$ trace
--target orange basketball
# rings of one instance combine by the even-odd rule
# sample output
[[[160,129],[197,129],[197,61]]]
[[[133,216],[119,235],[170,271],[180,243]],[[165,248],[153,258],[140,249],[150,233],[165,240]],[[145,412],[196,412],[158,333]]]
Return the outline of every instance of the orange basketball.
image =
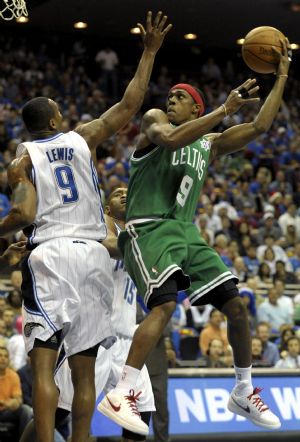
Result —
[[[283,34],[278,29],[267,26],[262,26],[252,29],[246,36],[242,48],[242,55],[245,62],[250,69],[258,73],[266,74],[276,72],[277,67],[279,60],[277,54],[272,51],[272,45],[282,51],[282,48],[280,40],[285,38]]]

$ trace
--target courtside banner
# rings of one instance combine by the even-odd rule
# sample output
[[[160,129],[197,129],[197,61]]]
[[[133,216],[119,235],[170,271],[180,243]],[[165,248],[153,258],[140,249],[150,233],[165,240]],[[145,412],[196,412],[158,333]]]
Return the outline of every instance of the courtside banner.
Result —
[[[168,398],[170,417],[170,434],[177,435],[183,434],[241,432],[268,431],[257,427],[242,417],[232,414],[227,408],[228,399],[234,383],[233,378],[224,377],[198,378],[170,377],[168,387]],[[269,377],[258,376],[254,378],[254,386],[263,387],[262,396],[273,412],[280,417],[282,425],[278,432],[300,430],[300,372],[299,376]],[[117,436],[121,434],[119,427],[96,411],[93,417],[92,426],[92,435],[97,436]]]

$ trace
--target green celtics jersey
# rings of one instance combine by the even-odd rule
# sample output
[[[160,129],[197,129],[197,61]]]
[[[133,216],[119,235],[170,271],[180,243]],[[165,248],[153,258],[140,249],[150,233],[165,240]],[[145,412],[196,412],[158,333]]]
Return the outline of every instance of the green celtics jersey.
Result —
[[[194,216],[200,194],[205,178],[209,162],[211,143],[204,137],[189,145],[173,151],[159,146],[153,147],[152,145],[152,150],[146,149],[137,152],[131,159],[131,170],[127,198],[127,202],[126,217],[127,221],[135,219],[164,218],[178,219],[184,221],[192,221]]]

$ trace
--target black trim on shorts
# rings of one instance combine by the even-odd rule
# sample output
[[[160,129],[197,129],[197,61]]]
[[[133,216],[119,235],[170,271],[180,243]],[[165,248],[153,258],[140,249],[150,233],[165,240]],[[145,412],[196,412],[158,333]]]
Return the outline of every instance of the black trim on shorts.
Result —
[[[239,292],[237,288],[236,283],[234,279],[229,280],[224,282],[218,286],[195,301],[192,305],[195,306],[211,304],[217,309],[221,311],[226,303],[230,300],[234,298],[239,297]]]
[[[22,262],[21,268],[22,274],[22,283],[21,288],[22,296],[24,303],[25,307],[33,312],[41,313],[37,304],[35,300],[34,291],[34,282],[30,271],[28,262],[30,257],[30,255],[28,255]]]
[[[94,346],[90,348],[77,353],[73,355],[70,357],[79,355],[83,356],[92,357],[97,357],[98,350],[101,343],[99,343]]]
[[[61,340],[62,330],[57,330],[59,331],[54,332],[52,336],[45,341],[38,339],[40,338],[35,338],[33,348],[42,348],[51,349],[57,351],[58,351],[59,348],[61,344]]]
[[[146,440],[146,436],[141,435],[130,431],[123,428],[122,431],[122,437],[126,439],[137,441],[142,441]],[[140,413],[142,421],[147,425],[149,426],[151,416],[151,412],[150,411],[148,412],[142,412]]]
[[[177,283],[176,279],[174,279],[174,275],[173,275],[168,279],[159,287],[158,288],[154,288],[147,304],[147,308],[151,309],[156,306],[172,301],[177,301],[178,284]]]

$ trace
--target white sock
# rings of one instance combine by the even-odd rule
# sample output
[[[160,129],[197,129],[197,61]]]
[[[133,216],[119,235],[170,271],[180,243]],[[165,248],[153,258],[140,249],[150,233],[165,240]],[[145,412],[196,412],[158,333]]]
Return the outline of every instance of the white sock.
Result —
[[[126,365],[123,368],[121,376],[117,385],[115,389],[118,390],[124,391],[128,391],[135,388],[137,381],[138,378],[140,374],[140,370],[137,369],[133,367]]]
[[[247,395],[252,393],[253,391],[252,381],[251,370],[252,366],[244,368],[241,368],[234,366],[236,377],[236,385],[235,390],[238,394],[239,395]]]

